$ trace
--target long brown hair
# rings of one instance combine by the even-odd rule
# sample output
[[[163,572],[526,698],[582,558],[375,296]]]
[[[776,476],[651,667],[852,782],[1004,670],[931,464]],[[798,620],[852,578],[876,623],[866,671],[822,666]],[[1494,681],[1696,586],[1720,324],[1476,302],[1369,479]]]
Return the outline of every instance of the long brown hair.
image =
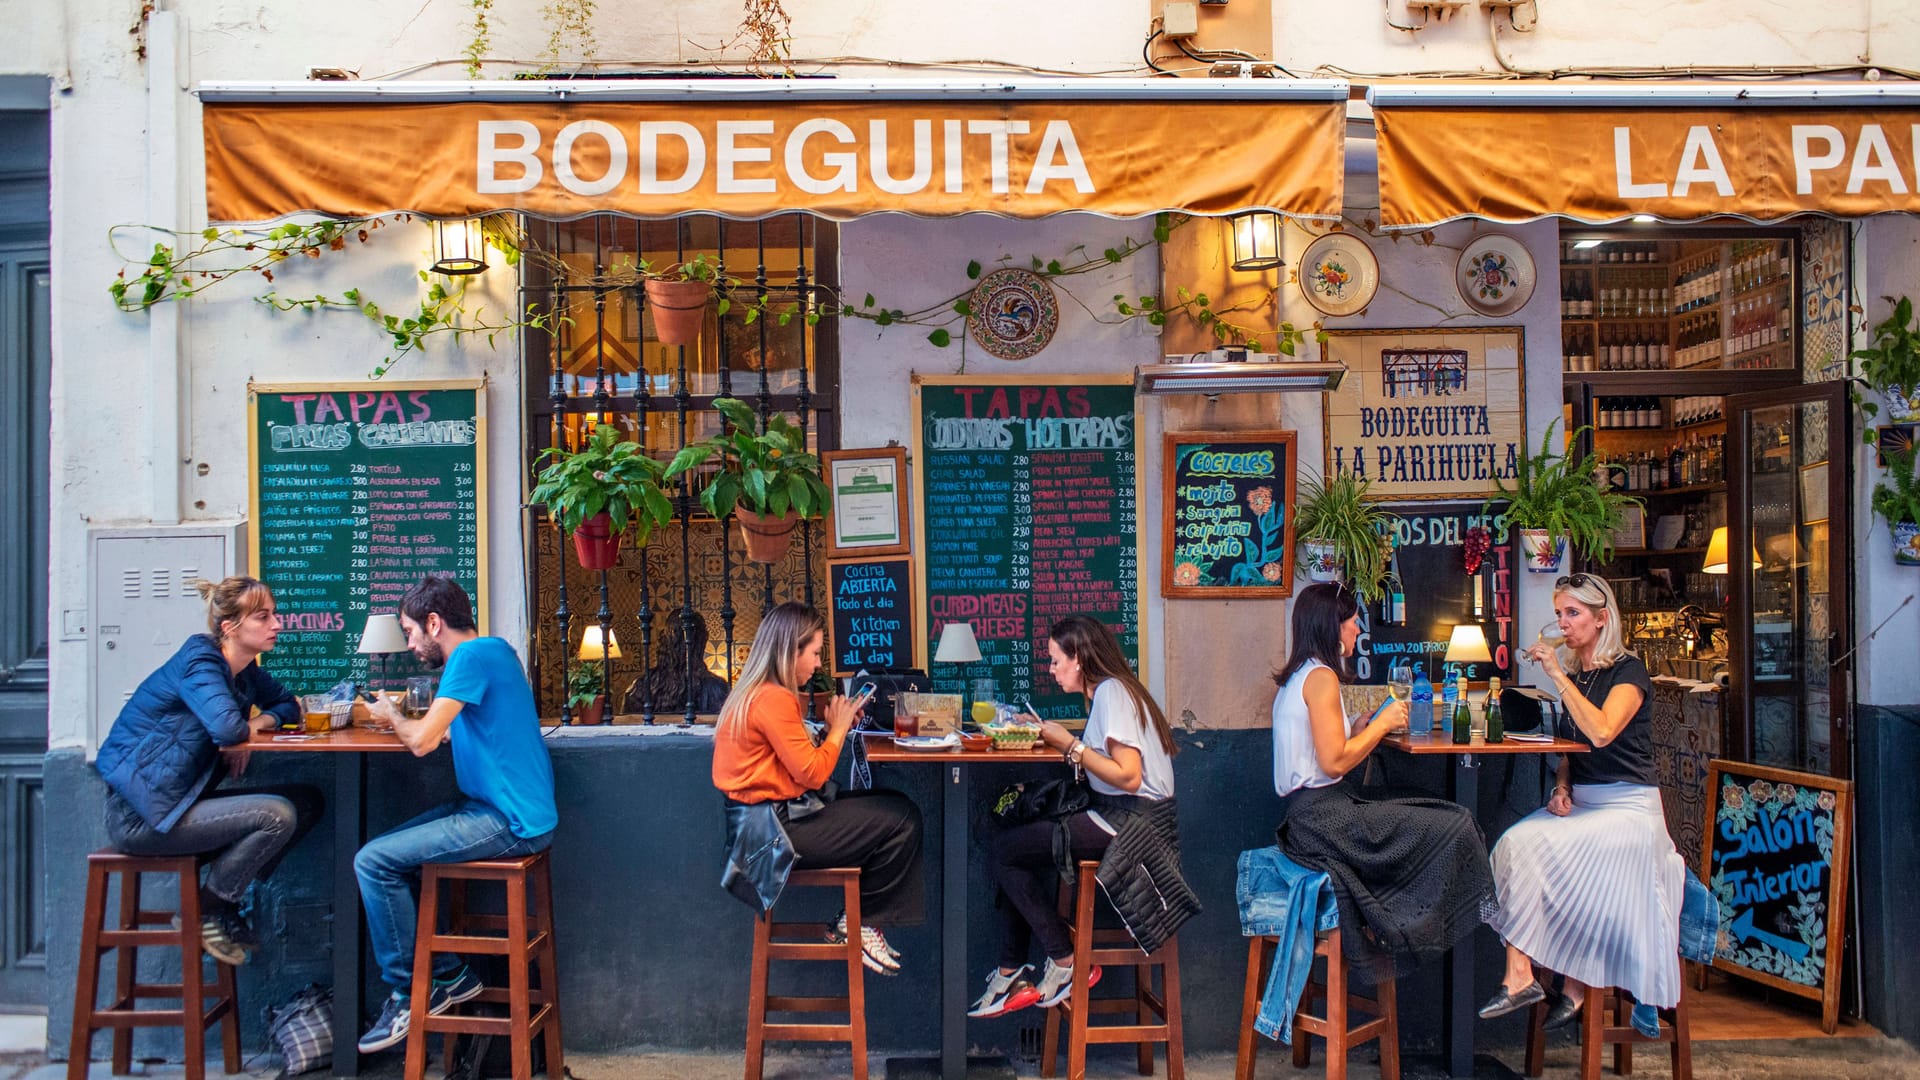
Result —
[[[218,642],[224,642],[226,635],[222,627],[228,621],[239,622],[272,601],[272,595],[268,587],[259,580],[245,576],[230,576],[216,584],[205,579],[193,579],[190,583],[206,603],[209,633]]]
[[[772,684],[798,695],[799,685],[793,664],[801,646],[816,633],[824,633],[827,623],[819,612],[804,604],[790,601],[776,606],[763,619],[755,635],[738,679],[726,698],[716,725],[716,735],[737,738],[744,731],[748,707],[762,686]]]
[[[1169,724],[1162,710],[1134,673],[1110,628],[1103,622],[1083,614],[1065,616],[1050,627],[1048,635],[1067,657],[1078,661],[1081,667],[1083,692],[1090,702],[1098,683],[1111,679],[1118,681],[1138,709],[1149,716],[1162,748],[1170,757],[1178,753]]]

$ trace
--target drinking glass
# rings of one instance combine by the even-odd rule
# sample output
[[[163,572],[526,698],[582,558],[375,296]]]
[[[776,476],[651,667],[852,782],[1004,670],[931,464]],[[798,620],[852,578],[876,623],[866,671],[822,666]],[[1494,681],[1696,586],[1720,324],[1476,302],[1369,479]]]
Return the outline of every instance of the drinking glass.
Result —
[[[324,694],[304,695],[301,699],[305,731],[309,734],[327,734],[331,729],[331,706]]]
[[[895,713],[894,720],[894,734],[896,738],[910,738],[917,737],[919,732],[919,715],[904,708],[898,708]]]
[[[412,676],[407,679],[404,712],[408,718],[415,719],[424,716],[431,706],[434,692],[434,679],[430,676]]]
[[[1413,677],[1413,669],[1410,661],[1402,659],[1393,661],[1389,664],[1388,679],[1388,687],[1393,699],[1404,703],[1410,702]]]

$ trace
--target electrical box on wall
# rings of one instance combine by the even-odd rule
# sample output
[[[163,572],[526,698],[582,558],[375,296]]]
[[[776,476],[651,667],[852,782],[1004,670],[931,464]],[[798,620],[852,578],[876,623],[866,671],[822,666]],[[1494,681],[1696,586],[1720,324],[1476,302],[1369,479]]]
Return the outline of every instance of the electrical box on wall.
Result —
[[[90,747],[97,748],[125,703],[142,680],[167,660],[191,634],[206,631],[206,606],[191,583],[200,577],[213,581],[247,571],[244,522],[197,522],[182,525],[90,529],[88,535],[88,584],[91,678],[89,691]]]
[[[1170,0],[1163,5],[1161,14],[1163,35],[1169,38],[1188,38],[1197,35],[1199,28],[1197,6],[1192,0]]]

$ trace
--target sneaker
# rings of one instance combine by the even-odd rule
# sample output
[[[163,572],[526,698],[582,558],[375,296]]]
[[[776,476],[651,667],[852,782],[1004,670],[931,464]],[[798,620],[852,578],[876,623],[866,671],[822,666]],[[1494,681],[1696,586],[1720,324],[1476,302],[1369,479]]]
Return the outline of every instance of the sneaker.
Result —
[[[446,979],[434,978],[431,985],[428,1011],[430,1015],[439,1015],[454,1006],[476,998],[484,991],[484,984],[471,970],[469,965],[463,964],[453,975]]]
[[[357,1048],[359,1052],[365,1054],[377,1052],[393,1046],[405,1040],[410,1026],[410,1002],[407,996],[396,992],[389,995],[384,1004],[381,1013],[372,1026],[358,1039]]]
[[[1023,965],[1013,973],[1003,975],[997,967],[992,970],[987,981],[987,990],[970,1008],[967,1015],[973,1018],[993,1018],[1031,1006],[1041,998],[1028,976],[1031,971],[1030,965]]]
[[[1061,966],[1048,958],[1037,991],[1039,997],[1037,1004],[1043,1008],[1052,1008],[1064,1002],[1072,991],[1073,970],[1071,966]],[[1098,984],[1102,974],[1100,966],[1093,966],[1089,973],[1088,984],[1089,988]]]
[[[201,921],[201,935],[203,950],[218,962],[239,967],[247,962],[248,954],[245,948],[232,936],[227,919],[216,913],[203,914]],[[171,925],[176,930],[180,929],[181,919],[177,913],[171,920]]]
[[[901,967],[895,957],[899,954],[893,950],[880,930],[871,926],[862,926],[861,931],[863,963],[866,968],[878,974],[890,976],[900,973]],[[838,921],[827,928],[826,939],[833,944],[844,944],[848,938],[844,913]]]
[[[846,936],[846,916],[843,910],[839,915],[834,926],[828,931],[828,939],[834,943],[844,943]],[[895,960],[901,959],[903,954],[882,937],[881,941],[890,957]]]

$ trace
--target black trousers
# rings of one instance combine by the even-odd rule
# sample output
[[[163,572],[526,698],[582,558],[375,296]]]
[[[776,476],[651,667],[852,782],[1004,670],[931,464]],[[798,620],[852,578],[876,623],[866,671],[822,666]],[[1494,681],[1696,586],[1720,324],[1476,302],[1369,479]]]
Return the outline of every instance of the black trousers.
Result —
[[[786,829],[795,851],[798,869],[860,868],[861,872],[861,916],[864,924],[883,927],[919,924],[924,919],[924,877],[922,865],[922,822],[917,806],[903,794],[881,789],[845,791],[822,809],[799,820],[788,819]]]
[[[1053,839],[1060,823],[1053,821],[1039,821],[1007,828],[995,837],[991,862],[993,878],[1006,898],[999,906],[1002,934],[1000,967],[1011,969],[1026,963],[1033,936],[1038,936],[1044,955],[1057,961],[1070,961],[1074,947],[1065,921],[1057,912],[1054,893],[1047,886],[1059,877],[1053,854]],[[1066,820],[1074,861],[1100,858],[1113,837],[1092,820],[1091,814],[1081,811]]]

